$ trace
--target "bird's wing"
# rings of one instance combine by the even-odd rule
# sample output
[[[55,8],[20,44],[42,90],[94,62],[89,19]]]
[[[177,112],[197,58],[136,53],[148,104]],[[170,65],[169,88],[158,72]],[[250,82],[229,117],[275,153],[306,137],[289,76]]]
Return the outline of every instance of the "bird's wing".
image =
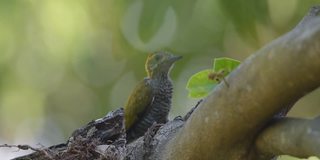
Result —
[[[125,114],[125,126],[127,131],[139,118],[142,114],[147,108],[149,106],[150,106],[154,98],[153,89],[150,83],[151,80],[146,78],[144,80],[139,82],[131,94],[124,108]]]

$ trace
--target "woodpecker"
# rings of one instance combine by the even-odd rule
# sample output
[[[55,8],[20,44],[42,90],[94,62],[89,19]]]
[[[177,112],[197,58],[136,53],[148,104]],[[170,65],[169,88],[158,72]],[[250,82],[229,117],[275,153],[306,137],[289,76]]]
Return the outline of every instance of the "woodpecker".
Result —
[[[170,53],[162,51],[159,51],[148,55],[145,65],[145,69],[147,73],[147,77],[146,77],[136,85],[135,89],[134,89],[129,97],[127,102],[124,108],[125,120],[125,124],[127,136],[127,141],[129,142],[142,136],[154,122],[160,124],[168,122],[168,116],[171,106],[171,102],[173,90],[172,82],[169,76],[170,71],[176,61],[182,58],[182,56],[176,56]]]

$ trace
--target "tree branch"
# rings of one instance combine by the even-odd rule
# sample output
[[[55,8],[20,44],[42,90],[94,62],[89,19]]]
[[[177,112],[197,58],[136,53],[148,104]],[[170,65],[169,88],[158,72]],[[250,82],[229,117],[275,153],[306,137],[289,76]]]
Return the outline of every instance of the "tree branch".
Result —
[[[100,159],[116,160],[125,158],[125,143],[126,145],[123,112],[122,108],[117,110],[109,113],[104,117],[88,123],[87,125],[74,131],[72,135],[69,139],[67,143],[63,144],[56,145],[46,148],[34,150],[37,152],[28,155],[16,158],[13,160],[46,160],[50,159],[59,160],[71,160],[78,159],[76,160],[95,159],[97,160]]]
[[[312,91],[320,85],[320,18],[312,18],[304,19],[302,25],[294,30],[274,41],[269,44],[243,62],[238,69],[233,72],[227,77],[230,87],[225,86],[223,83],[215,88],[214,92],[206,98],[204,102],[197,109],[184,126],[169,143],[163,159],[212,159],[214,156],[216,160],[223,159],[257,159],[257,154],[251,146],[258,133],[267,123],[271,118],[285,106],[287,106],[301,98],[305,94]]]
[[[320,117],[311,120],[294,118],[285,118],[276,120],[260,134],[256,141],[256,145],[259,152],[267,156],[280,155],[285,154],[303,158],[308,157],[312,155],[320,157],[320,147],[319,149],[320,143]]]

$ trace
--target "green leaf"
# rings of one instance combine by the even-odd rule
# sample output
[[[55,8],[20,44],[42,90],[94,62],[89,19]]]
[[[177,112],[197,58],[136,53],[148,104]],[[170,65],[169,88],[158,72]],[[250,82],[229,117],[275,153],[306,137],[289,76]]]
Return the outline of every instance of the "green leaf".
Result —
[[[209,79],[209,74],[215,73],[218,74],[222,75],[222,78],[226,76],[236,68],[240,63],[239,61],[229,58],[224,57],[222,58],[215,58],[214,61],[213,69],[209,69],[201,71],[193,75],[189,80],[186,87],[189,92],[189,97],[194,98],[201,98],[207,96],[219,82],[219,81],[216,80],[221,78],[214,78]]]
[[[211,69],[207,69],[199,72],[193,75],[189,80],[186,87],[188,89],[189,93],[189,97],[195,98],[199,98],[207,96],[210,91],[218,84],[218,82],[214,80],[210,80],[207,75],[213,71]]]
[[[223,58],[215,58],[214,61],[213,66],[213,70],[214,72],[218,72],[222,70],[224,71],[226,77],[226,75],[227,75],[235,69],[240,63],[240,61],[233,59],[225,57],[221,57]]]

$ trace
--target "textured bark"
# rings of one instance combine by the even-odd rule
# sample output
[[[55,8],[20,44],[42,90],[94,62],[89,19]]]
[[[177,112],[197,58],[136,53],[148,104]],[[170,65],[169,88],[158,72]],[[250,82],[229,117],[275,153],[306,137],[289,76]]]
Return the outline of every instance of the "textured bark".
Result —
[[[51,159],[48,155],[63,159],[61,155],[75,156],[79,159],[132,159],[136,160],[145,159],[159,160],[164,159],[175,160],[182,159],[186,160],[190,159],[241,160],[267,160],[278,154],[289,154],[302,157],[314,155],[320,156],[320,127],[319,118],[312,120],[286,118],[279,116],[286,109],[303,96],[320,86],[320,19],[316,18],[320,7],[313,7],[306,17],[292,31],[270,43],[247,59],[234,71],[226,79],[229,85],[222,83],[216,87],[213,92],[184,118],[178,117],[161,126],[156,124],[152,126],[144,136],[125,146],[123,119],[123,110],[118,110],[109,114],[104,118],[92,122],[83,128],[76,131],[66,144],[59,145],[60,147],[43,149],[44,152],[38,152],[22,157],[26,159],[37,154],[37,159]]]
[[[28,155],[16,158],[14,160],[76,160],[74,159],[81,160],[94,159],[98,160],[101,159],[113,160],[124,159],[126,153],[125,146],[126,142],[125,135],[123,111],[124,110],[120,109],[113,112],[111,112],[104,117],[88,123],[87,125],[74,131],[72,135],[69,139],[67,143],[57,145],[42,149],[37,149],[38,151]]]

